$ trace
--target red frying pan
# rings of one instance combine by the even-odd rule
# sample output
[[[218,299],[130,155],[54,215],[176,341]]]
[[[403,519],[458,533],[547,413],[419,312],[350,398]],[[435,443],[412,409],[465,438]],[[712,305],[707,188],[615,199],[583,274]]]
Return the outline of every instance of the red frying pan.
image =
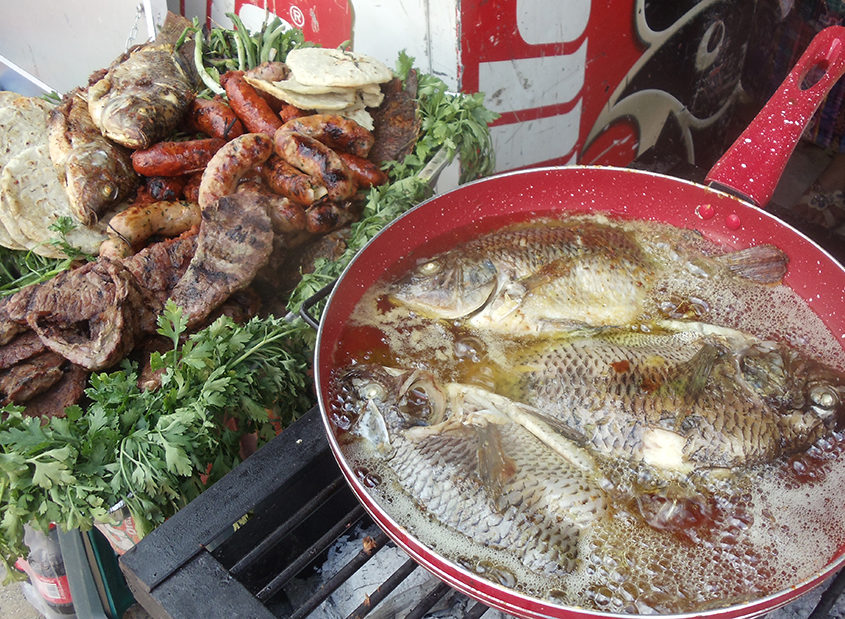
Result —
[[[566,211],[600,211],[622,217],[648,219],[697,230],[710,239],[737,249],[763,243],[774,243],[789,255],[789,269],[784,281],[809,304],[841,344],[845,341],[845,269],[810,239],[761,209],[769,200],[804,127],[833,84],[845,73],[845,27],[830,27],[816,37],[777,93],[707,176],[707,186],[647,172],[616,168],[579,166],[544,168],[504,174],[470,183],[422,203],[389,225],[358,254],[337,282],[325,308],[318,333],[314,364],[317,393],[330,445],[346,479],[368,512],[393,540],[422,565],[455,588],[494,607],[522,617],[613,616],[536,599],[487,580],[442,557],[415,537],[414,532],[399,525],[371,496],[343,456],[326,412],[336,349],[351,312],[365,291],[384,274],[395,273],[410,253],[445,249],[456,231],[469,229],[481,233],[497,228],[504,221],[556,215]],[[771,596],[693,616],[757,617],[786,603],[815,586],[845,564],[845,544],[828,558],[824,569]],[[807,84],[814,68],[823,71],[815,83]],[[834,507],[842,511],[841,521],[845,527],[845,507],[840,498]]]

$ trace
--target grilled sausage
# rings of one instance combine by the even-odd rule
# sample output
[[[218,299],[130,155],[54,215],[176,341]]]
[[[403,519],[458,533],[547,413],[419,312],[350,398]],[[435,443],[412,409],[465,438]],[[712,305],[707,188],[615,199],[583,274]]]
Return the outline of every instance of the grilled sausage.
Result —
[[[145,176],[176,176],[202,170],[213,156],[226,142],[223,138],[208,138],[196,140],[163,142],[157,143],[147,149],[137,150],[131,154],[132,165],[136,172]]]
[[[305,211],[306,225],[306,230],[313,234],[323,235],[331,232],[343,226],[352,221],[354,217],[345,204],[334,202],[321,202],[310,207]]]
[[[202,99],[198,98],[193,100],[186,116],[186,125],[189,130],[203,133],[211,137],[229,140],[244,134],[243,125],[229,105],[219,98],[211,99]]]
[[[145,205],[134,205],[112,217],[108,225],[110,235],[118,237],[127,243],[133,250],[137,250],[146,240],[155,235],[172,236],[179,234],[200,223],[200,211],[197,204],[181,201],[160,201]]]
[[[234,193],[239,180],[249,169],[266,161],[273,152],[274,144],[273,139],[262,133],[247,133],[230,141],[216,153],[204,171],[200,185],[198,199],[199,206],[204,209],[221,197]]]
[[[327,190],[327,198],[332,201],[343,200],[353,195],[357,189],[351,173],[335,151],[315,139],[305,135],[280,129],[276,133],[274,137],[274,146],[276,154],[298,169],[318,180]]]
[[[301,133],[317,140],[330,148],[351,153],[360,157],[366,157],[374,142],[373,134],[353,120],[334,114],[311,114],[290,119],[283,126],[284,130]]]
[[[147,188],[151,196],[157,201],[171,201],[178,200],[182,196],[187,179],[186,175],[178,176],[158,176],[148,177],[146,183]]]
[[[280,108],[279,116],[283,123],[293,119],[309,115],[309,112],[308,112],[288,103],[283,103]]]
[[[230,105],[247,130],[252,133],[263,133],[272,136],[282,124],[281,120],[262,96],[245,79],[242,71],[230,71],[221,76],[221,84],[225,89]]]
[[[274,155],[262,166],[262,176],[269,187],[276,193],[305,206],[312,204],[327,194],[327,189],[317,182],[310,176],[300,171],[278,156]]]
[[[341,159],[350,171],[358,186],[366,188],[383,184],[388,181],[388,175],[375,164],[367,159],[345,152],[337,152]]]
[[[192,174],[188,175],[182,191],[182,197],[189,202],[199,203],[199,189],[203,173],[204,172],[197,172]]]

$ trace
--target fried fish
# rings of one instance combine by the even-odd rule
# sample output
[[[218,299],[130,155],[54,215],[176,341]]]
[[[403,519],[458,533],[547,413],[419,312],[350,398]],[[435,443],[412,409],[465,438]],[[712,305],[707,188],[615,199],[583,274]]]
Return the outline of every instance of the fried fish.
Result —
[[[173,132],[182,120],[185,112],[194,97],[198,82],[197,74],[191,59],[193,42],[187,41],[177,48],[176,44],[186,27],[192,26],[188,20],[169,13],[162,29],[154,41],[138,46],[112,63],[105,75],[91,84],[88,89],[88,104],[91,117],[104,136],[130,149],[144,149]]]
[[[630,224],[599,217],[585,218],[574,216],[561,220],[545,219],[512,225],[466,242],[440,254],[422,260],[408,274],[391,285],[387,293],[393,301],[429,318],[457,321],[469,328],[488,329],[513,335],[568,329],[576,325],[619,325],[685,310],[692,304],[686,293],[673,294],[672,278],[687,282],[696,280],[710,286],[716,280],[721,287],[739,280],[761,284],[778,282],[785,272],[787,257],[774,246],[764,245],[712,257],[699,250],[697,233],[664,227],[649,228],[647,223]]]
[[[48,141],[50,158],[66,191],[71,210],[76,220],[84,225],[90,225],[96,222],[101,214],[129,197],[138,183],[138,176],[133,169],[129,151],[125,148],[104,137],[92,121],[84,91],[78,89],[64,96],[62,104],[51,111],[48,127]]]

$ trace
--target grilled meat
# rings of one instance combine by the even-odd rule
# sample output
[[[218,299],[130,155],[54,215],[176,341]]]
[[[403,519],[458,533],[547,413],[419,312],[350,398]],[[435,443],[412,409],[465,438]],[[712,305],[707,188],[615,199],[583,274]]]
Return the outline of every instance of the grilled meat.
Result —
[[[177,49],[175,44],[185,28],[192,26],[188,20],[170,13],[155,41],[138,46],[127,55],[116,60],[101,79],[92,82],[88,90],[88,104],[91,117],[104,136],[128,148],[137,149],[146,148],[172,133],[182,122],[185,112],[193,99],[198,82],[191,58],[193,43],[189,41]]]
[[[10,368],[0,372],[0,393],[4,395],[3,405],[11,403],[22,404],[37,395],[49,389],[63,377],[62,366],[67,362],[61,355],[48,351],[32,357]]]
[[[218,199],[203,210],[196,251],[187,270],[173,290],[170,299],[180,306],[189,326],[194,326],[200,323],[232,293],[249,285],[257,273],[270,257],[273,246],[273,234],[266,197],[256,192],[244,191]]]

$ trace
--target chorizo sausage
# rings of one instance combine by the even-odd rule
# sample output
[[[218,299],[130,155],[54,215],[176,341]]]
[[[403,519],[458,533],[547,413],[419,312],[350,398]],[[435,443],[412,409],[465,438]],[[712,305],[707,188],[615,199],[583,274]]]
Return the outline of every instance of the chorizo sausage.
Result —
[[[347,152],[337,152],[341,159],[351,172],[359,187],[367,188],[384,184],[388,179],[387,173],[382,170],[374,163],[367,159],[352,154]]]
[[[355,121],[336,114],[311,114],[290,119],[282,126],[284,130],[301,133],[317,140],[333,149],[349,152],[360,157],[366,158],[375,141],[372,133]]]
[[[230,71],[221,76],[221,84],[226,92],[230,105],[247,130],[252,133],[263,133],[272,136],[283,123],[264,98],[259,95],[255,88],[246,81],[242,71]]]
[[[190,202],[199,203],[199,188],[203,174],[202,172],[197,172],[187,176],[186,182],[183,187],[182,196],[184,199]]]
[[[207,138],[198,140],[159,142],[146,149],[134,151],[131,156],[133,168],[139,174],[146,176],[176,176],[202,170],[213,156],[227,142],[220,138]]]
[[[244,134],[243,125],[229,105],[219,98],[211,99],[194,98],[186,116],[186,125],[189,130],[203,133],[211,137],[229,140]]]
[[[109,234],[125,241],[133,250],[137,250],[146,240],[155,235],[174,236],[200,224],[201,219],[200,210],[197,204],[183,201],[161,201],[143,205],[133,205],[112,217],[108,224]]]
[[[328,199],[332,201],[347,199],[355,193],[357,186],[349,170],[335,151],[315,139],[305,135],[280,129],[274,136],[274,146],[276,154],[298,169],[318,180],[322,185],[326,187]]]
[[[262,176],[269,187],[276,193],[305,206],[312,204],[327,194],[326,188],[317,182],[310,176],[300,171],[278,156],[274,155],[270,157],[262,168]]]
[[[266,161],[273,152],[274,142],[268,135],[261,133],[247,133],[230,141],[216,153],[205,169],[199,186],[198,202],[202,210],[221,197],[234,193],[239,180],[249,169]]]
[[[280,106],[279,115],[283,123],[293,119],[309,115],[309,112],[308,112],[288,103],[284,103]]]

